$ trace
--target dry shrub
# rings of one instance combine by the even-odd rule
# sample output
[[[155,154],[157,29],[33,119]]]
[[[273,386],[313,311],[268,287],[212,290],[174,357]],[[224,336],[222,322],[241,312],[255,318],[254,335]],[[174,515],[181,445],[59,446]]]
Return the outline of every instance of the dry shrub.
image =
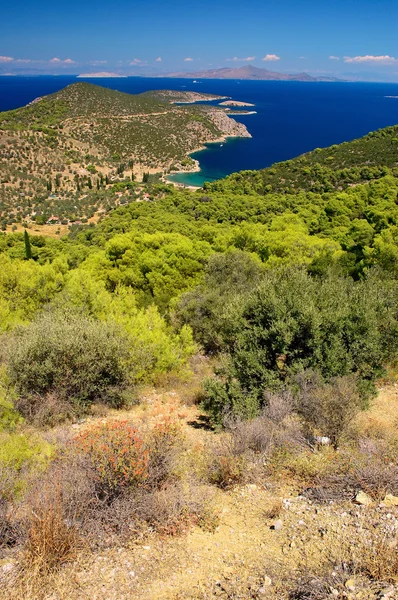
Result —
[[[206,525],[210,517],[211,511],[211,496],[208,489],[192,485],[186,488],[178,483],[150,493],[145,493],[135,498],[134,509],[134,514],[137,524],[144,524],[152,530],[164,535],[176,535],[183,532],[192,525]]]
[[[10,466],[0,465],[0,550],[17,544],[22,538],[23,534],[21,522],[14,517],[13,513],[12,502],[15,497],[15,492],[18,485],[18,472]]]
[[[358,487],[377,500],[382,500],[387,493],[398,494],[398,465],[396,456],[391,456],[388,445],[379,440],[361,439],[358,444],[358,452],[353,452],[349,457],[351,460],[350,470],[348,476],[353,478]]]
[[[293,410],[294,403],[292,395],[288,392],[277,394],[269,394],[266,398],[266,406],[258,417],[248,420],[244,420],[236,416],[228,415],[224,418],[224,423],[227,433],[210,447],[209,474],[209,481],[223,488],[227,488],[246,481],[264,467],[264,462],[273,452],[295,450],[303,448],[306,444],[302,431],[301,421]]]
[[[31,512],[23,554],[22,567],[24,571],[44,575],[56,570],[66,563],[74,559],[82,544],[77,525],[70,522],[66,517],[65,504],[62,497],[62,490],[56,485],[40,491],[42,492],[31,500]]]
[[[296,377],[299,390],[297,398],[299,412],[304,418],[312,434],[330,437],[332,444],[336,447],[346,434],[352,420],[361,408],[362,402],[358,389],[358,381],[354,375],[332,378],[329,383],[324,383],[316,372],[310,371],[305,371]]]
[[[65,422],[72,422],[78,416],[78,412],[75,407],[64,398],[53,392],[42,394],[32,394],[29,399],[22,397],[18,400],[17,405],[18,410],[34,425],[38,427],[53,427]]]
[[[380,440],[363,439],[358,441],[358,447],[349,447],[334,455],[329,462],[329,468],[315,473],[311,482],[312,487],[304,491],[305,495],[316,501],[326,503],[332,500],[352,500],[359,491],[363,491],[377,501],[381,501],[387,493],[398,494],[398,465],[395,456],[391,455],[388,445]],[[325,449],[322,454],[331,452]],[[312,455],[312,462],[315,455]]]
[[[357,548],[353,549],[353,558],[357,570],[365,575],[373,581],[396,583],[398,582],[398,554],[397,539],[389,539],[386,537],[379,537],[374,534],[369,541],[361,540]]]
[[[305,439],[302,432],[302,425],[294,411],[294,400],[289,391],[276,394],[267,394],[265,398],[266,406],[258,417],[248,420],[244,420],[237,418],[225,417],[224,426],[232,433],[237,453],[241,454],[250,451],[264,455],[269,455],[274,449],[291,449],[305,446]]]
[[[170,417],[165,417],[160,423],[156,424],[152,430],[147,434],[145,441],[145,449],[148,454],[147,475],[145,486],[152,488],[157,488],[172,478],[179,456],[183,450],[184,442],[184,437],[180,423]]]
[[[264,509],[264,513],[263,513],[265,518],[270,520],[275,519],[280,516],[283,510],[283,503],[281,499],[279,498],[280,499],[276,499],[272,500],[270,504]]]
[[[245,482],[248,472],[248,456],[237,449],[233,437],[226,433],[223,437],[208,447],[208,456],[207,475],[209,482],[223,489],[227,489],[232,487],[237,484]]]

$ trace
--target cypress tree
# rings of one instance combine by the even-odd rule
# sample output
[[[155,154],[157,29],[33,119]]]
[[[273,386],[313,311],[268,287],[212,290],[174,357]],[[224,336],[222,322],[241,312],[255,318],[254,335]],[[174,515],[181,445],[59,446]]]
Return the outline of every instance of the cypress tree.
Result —
[[[25,228],[24,234],[25,254],[25,259],[28,260],[32,259],[32,254],[30,242],[29,235],[26,229]]]

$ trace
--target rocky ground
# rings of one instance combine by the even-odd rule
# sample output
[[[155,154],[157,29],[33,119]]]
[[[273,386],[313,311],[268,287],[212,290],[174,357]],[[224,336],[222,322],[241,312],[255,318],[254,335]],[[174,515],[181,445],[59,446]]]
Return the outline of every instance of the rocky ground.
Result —
[[[391,495],[381,501],[374,501],[362,490],[354,497],[342,500],[313,500],[310,488],[304,488],[299,480],[267,478],[260,478],[256,482],[239,485],[229,490],[213,490],[212,508],[215,516],[214,525],[207,528],[195,527],[173,537],[148,533],[120,546],[81,552],[76,562],[66,566],[52,578],[50,586],[42,597],[48,600],[121,600],[133,598],[137,600],[204,600],[210,598],[238,599],[265,598],[276,600],[319,600],[330,598],[353,600],[398,600],[398,582],[385,575],[397,555],[398,541],[398,498]],[[175,412],[183,423],[193,450],[211,439],[216,434],[200,426],[203,422],[196,407],[185,405],[182,391],[174,390],[164,393],[150,389],[143,397],[144,402],[131,412],[117,415],[121,420],[127,415],[142,423],[153,423],[160,417]],[[372,411],[362,416],[360,426],[365,430],[373,427],[391,429],[388,414],[394,415],[398,405],[397,388],[388,386],[381,393]],[[0,570],[3,583],[12,577],[18,557],[12,553],[2,560]],[[0,598],[18,598],[18,591],[13,597],[8,586],[7,596],[0,593]],[[73,429],[83,429],[87,423],[81,423]],[[28,598],[38,598],[33,592]]]

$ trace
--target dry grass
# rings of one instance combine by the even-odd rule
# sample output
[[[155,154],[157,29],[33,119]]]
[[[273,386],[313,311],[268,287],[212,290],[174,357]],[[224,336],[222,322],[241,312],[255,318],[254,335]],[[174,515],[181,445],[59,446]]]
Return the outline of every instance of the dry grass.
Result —
[[[381,389],[377,397],[373,402],[369,410],[359,413],[351,425],[350,435],[355,439],[362,438],[368,438],[378,440],[383,440],[398,451],[398,386],[397,384]]]
[[[393,583],[398,583],[398,542],[397,538],[391,538],[374,536],[366,542],[361,540],[358,547],[353,553],[356,566],[359,571],[374,581]]]
[[[76,524],[67,521],[61,490],[56,486],[55,490],[45,490],[32,501],[30,520],[22,559],[22,569],[30,574],[45,575],[60,568],[64,564],[75,559],[79,550],[84,546]]]
[[[269,504],[264,510],[264,517],[268,520],[272,520],[277,518],[282,514],[283,510],[283,504],[282,499],[278,498],[277,498],[273,500],[269,503]]]

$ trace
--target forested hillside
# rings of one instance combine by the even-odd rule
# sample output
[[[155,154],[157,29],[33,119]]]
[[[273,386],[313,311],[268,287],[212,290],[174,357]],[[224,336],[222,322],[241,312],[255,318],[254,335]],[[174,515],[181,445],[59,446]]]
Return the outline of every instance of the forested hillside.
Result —
[[[75,224],[65,236],[46,237],[35,231],[36,224],[26,222],[22,232],[0,233],[0,557],[8,567],[0,572],[0,597],[51,598],[81,598],[81,581],[92,597],[125,597],[133,590],[139,599],[164,597],[164,582],[156,593],[153,568],[141,557],[158,547],[161,567],[184,598],[261,598],[266,585],[271,599],[329,598],[331,588],[347,599],[346,590],[357,589],[363,598],[380,599],[380,591],[397,580],[395,504],[398,500],[398,431],[393,416],[396,399],[374,415],[378,390],[395,382],[398,353],[398,160],[397,128],[389,128],[347,144],[315,152],[263,171],[238,173],[193,192],[157,182],[133,182],[130,177],[85,190],[84,206],[94,214],[100,198],[102,208],[95,221]],[[196,588],[174,576],[179,541],[170,547],[170,538],[187,535],[195,528],[200,545],[195,565],[203,559],[203,539],[218,559],[198,576]],[[41,127],[54,128],[59,119],[44,99],[22,114]],[[239,528],[238,552],[238,565],[224,549],[222,536]],[[301,550],[309,545],[317,547],[310,572],[299,570]],[[260,547],[242,523],[255,512],[254,528],[268,541]],[[89,115],[75,115],[59,94],[58,111],[89,121]],[[118,102],[107,105],[123,119],[126,99],[118,96]],[[7,135],[23,121],[10,115],[3,124]],[[113,569],[105,583],[92,580],[92,564],[101,574]],[[139,100],[146,110],[158,110],[157,101],[147,96]],[[328,551],[333,540],[333,562],[320,562],[319,554]],[[162,560],[171,555],[172,575]],[[41,131],[44,147],[53,134]],[[76,564],[81,565],[73,578],[66,574]],[[192,565],[184,563],[183,573],[193,574]],[[265,579],[264,554],[271,560]],[[301,526],[311,510],[310,526]],[[289,522],[284,543],[280,531]],[[229,571],[218,573],[225,560]],[[227,522],[233,513],[239,524]],[[252,573],[242,580],[241,571]]]
[[[263,195],[273,192],[280,192],[288,194],[294,194],[301,190],[311,191],[321,193],[348,187],[358,183],[380,178],[391,168],[396,176],[398,168],[398,125],[374,131],[359,139],[322,149],[316,149],[291,160],[276,164],[269,168],[258,171],[247,171],[233,174],[225,179],[206,185],[206,189],[216,191],[247,193],[255,192]]]

